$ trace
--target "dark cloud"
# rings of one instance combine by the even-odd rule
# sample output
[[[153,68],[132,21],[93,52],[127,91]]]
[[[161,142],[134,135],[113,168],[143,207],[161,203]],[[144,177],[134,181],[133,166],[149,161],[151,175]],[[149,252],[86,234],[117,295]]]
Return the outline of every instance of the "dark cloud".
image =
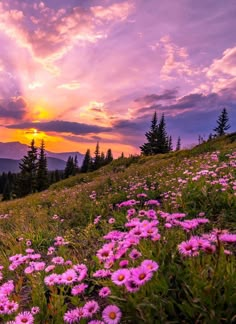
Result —
[[[24,118],[26,111],[27,104],[24,98],[20,97],[16,97],[14,98],[10,98],[12,99],[8,102],[4,102],[1,106],[0,104],[0,118],[9,118],[11,119],[20,120]]]
[[[144,104],[152,104],[158,101],[165,100],[169,100],[176,99],[178,93],[177,89],[169,89],[171,90],[166,90],[161,94],[152,94],[144,96],[140,98],[135,99],[134,101],[139,103],[140,102]]]
[[[84,137],[82,136],[68,135],[64,135],[63,138],[67,139],[67,140],[79,143],[94,143],[95,146],[97,142],[104,143],[120,143],[120,140],[113,139],[103,138],[100,136],[96,136],[96,135],[87,137],[89,136]]]
[[[148,111],[155,111],[155,110],[166,113],[176,110],[179,112],[191,109],[203,110],[207,109],[208,110],[214,110],[222,106],[226,105],[226,106],[230,105],[230,102],[224,93],[222,91],[221,95],[215,93],[211,93],[207,95],[200,93],[195,93],[184,96],[176,100],[175,103],[168,105],[156,104],[139,108],[137,112],[140,113],[144,113]],[[233,94],[232,93],[229,88],[225,93],[229,98],[229,93]]]
[[[132,120],[117,120],[113,122],[113,124],[114,130],[122,133],[125,129],[126,132],[125,135],[128,133],[132,134],[135,131],[140,131],[140,122],[143,126],[144,123],[144,127],[146,126],[146,122],[143,120],[135,119],[134,121]]]
[[[49,132],[70,133],[74,134],[75,135],[83,135],[87,134],[96,133],[108,132],[112,130],[111,128],[107,127],[103,127],[94,125],[90,125],[76,122],[73,122],[57,120],[55,121],[44,122],[36,123],[28,122],[6,126],[7,128],[18,129],[36,128],[41,131]]]

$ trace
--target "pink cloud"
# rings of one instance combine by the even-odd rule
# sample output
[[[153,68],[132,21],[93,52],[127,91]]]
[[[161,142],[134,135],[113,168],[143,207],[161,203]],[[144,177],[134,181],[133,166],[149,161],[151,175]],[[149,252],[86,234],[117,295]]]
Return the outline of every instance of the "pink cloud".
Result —
[[[232,47],[234,48],[229,48],[224,51],[221,58],[217,59],[214,60],[212,64],[208,67],[204,69],[210,89],[217,92],[225,88],[234,88],[236,83],[236,47]]]
[[[116,3],[108,7],[96,6],[91,8],[91,10],[96,18],[98,18],[102,20],[112,21],[117,20],[125,20],[130,14],[134,8],[134,4],[130,1],[126,1],[122,3]]]
[[[22,10],[15,10],[7,8],[8,3],[0,4],[0,31],[4,33],[12,39],[21,47],[28,49],[35,61],[41,63],[47,70],[53,74],[59,74],[59,69],[56,65],[55,62],[63,57],[76,45],[82,45],[86,43],[95,43],[100,39],[107,37],[107,33],[110,27],[105,23],[113,21],[120,21],[126,19],[134,6],[127,2],[116,4],[106,7],[99,6],[89,9],[85,9],[78,6],[68,10],[62,8],[57,10],[47,7],[44,2],[31,4],[19,3],[20,7],[27,6]],[[27,15],[28,10],[31,14]],[[35,12],[32,15],[32,10]]]
[[[155,51],[159,50],[164,58],[164,63],[160,71],[160,78],[163,80],[170,80],[180,76],[184,76],[188,77],[199,73],[198,69],[192,66],[189,57],[186,47],[181,47],[174,43],[171,39],[169,35],[164,35],[160,40],[160,41],[155,44],[150,45],[151,50]]]
[[[219,59],[215,59],[209,68],[207,72],[207,76],[209,77],[218,76],[224,74],[230,76],[236,77],[236,47],[232,47],[234,48],[230,48],[226,49],[223,53],[223,56]]]

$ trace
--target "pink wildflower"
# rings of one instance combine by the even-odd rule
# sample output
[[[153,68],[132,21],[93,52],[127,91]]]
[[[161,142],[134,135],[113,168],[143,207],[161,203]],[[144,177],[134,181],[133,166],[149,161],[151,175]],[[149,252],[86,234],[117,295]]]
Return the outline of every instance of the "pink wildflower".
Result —
[[[130,275],[130,271],[127,269],[120,269],[116,271],[112,274],[111,279],[116,285],[122,285],[129,279]]]
[[[102,313],[102,317],[105,323],[108,324],[118,324],[120,321],[122,314],[119,308],[115,305],[109,305],[104,309]]]
[[[111,290],[107,287],[104,287],[100,289],[99,294],[100,297],[104,298],[110,295],[111,294]]]

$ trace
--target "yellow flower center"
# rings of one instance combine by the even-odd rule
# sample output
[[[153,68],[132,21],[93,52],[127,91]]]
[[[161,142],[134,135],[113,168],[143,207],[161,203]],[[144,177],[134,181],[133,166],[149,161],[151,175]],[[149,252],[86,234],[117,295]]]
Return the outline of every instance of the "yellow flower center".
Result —
[[[124,275],[119,275],[118,278],[119,281],[121,281],[125,278]]]
[[[143,273],[139,275],[139,279],[141,280],[145,278],[147,276],[145,275],[147,274]]]
[[[116,317],[116,313],[115,312],[111,312],[110,314],[109,312],[109,318],[114,320]]]

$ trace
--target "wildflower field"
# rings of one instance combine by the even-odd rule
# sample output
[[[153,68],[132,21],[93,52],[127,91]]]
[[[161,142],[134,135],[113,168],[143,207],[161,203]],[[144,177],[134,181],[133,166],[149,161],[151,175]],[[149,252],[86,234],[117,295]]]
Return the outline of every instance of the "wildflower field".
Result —
[[[134,157],[115,160],[109,165],[95,172],[69,178],[52,186],[47,191],[21,199],[0,203],[0,323],[88,323],[92,324],[143,323],[236,323],[236,134],[232,134],[201,145],[191,150],[182,151],[150,157]]]

